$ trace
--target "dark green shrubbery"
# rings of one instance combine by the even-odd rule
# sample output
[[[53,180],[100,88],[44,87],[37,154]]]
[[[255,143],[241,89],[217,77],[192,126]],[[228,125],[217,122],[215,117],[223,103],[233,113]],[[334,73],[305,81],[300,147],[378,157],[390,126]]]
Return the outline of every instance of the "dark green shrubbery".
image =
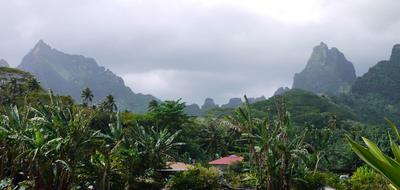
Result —
[[[388,182],[384,177],[377,173],[375,171],[368,167],[359,167],[353,174],[350,180],[348,180],[351,186],[351,190],[362,190],[371,189],[388,190]]]
[[[363,166],[358,168],[349,179],[342,179],[336,174],[331,173],[327,172],[315,172],[306,173],[304,177],[304,184],[300,185],[297,189],[302,189],[306,190],[313,189],[318,189],[327,186],[334,188],[338,190],[388,190],[388,182],[385,178],[368,167]]]
[[[217,189],[220,187],[219,180],[219,173],[217,169],[212,167],[211,168],[207,168],[200,165],[196,165],[196,166],[190,168],[187,171],[179,173],[170,179],[167,184],[167,187],[171,189],[172,190],[185,190],[189,189],[194,190],[203,190],[205,189],[210,190]]]

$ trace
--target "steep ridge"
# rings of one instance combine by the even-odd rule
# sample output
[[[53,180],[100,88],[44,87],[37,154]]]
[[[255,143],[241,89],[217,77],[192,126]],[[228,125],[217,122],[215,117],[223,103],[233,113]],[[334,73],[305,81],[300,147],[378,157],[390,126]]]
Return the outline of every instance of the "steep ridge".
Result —
[[[374,66],[369,69],[369,71],[362,76],[358,78],[352,88],[352,93],[359,95],[378,95],[390,100],[394,101],[399,102],[400,90],[400,43],[393,46],[391,55],[389,60],[381,61]]]
[[[99,66],[93,58],[88,58],[81,55],[73,55],[64,53],[53,48],[41,40],[36,45],[23,59],[21,63],[18,67],[23,70],[31,72],[40,82],[44,88],[51,88],[55,93],[63,95],[71,95],[75,101],[80,102],[80,98],[82,89],[89,87],[92,91],[94,95],[94,103],[98,103],[103,100],[106,96],[110,94],[114,96],[119,109],[123,110],[126,109],[137,112],[146,112],[148,104],[152,99],[157,99],[150,95],[136,94],[128,87],[124,83],[123,79],[104,67]]]

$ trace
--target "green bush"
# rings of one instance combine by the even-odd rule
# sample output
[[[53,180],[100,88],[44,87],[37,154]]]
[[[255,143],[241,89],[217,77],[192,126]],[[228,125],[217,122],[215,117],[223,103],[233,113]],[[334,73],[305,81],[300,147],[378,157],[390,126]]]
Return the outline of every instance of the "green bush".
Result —
[[[245,162],[238,162],[231,165],[226,169],[224,171],[223,175],[224,179],[224,183],[225,183],[231,187],[236,188],[240,188],[253,189],[260,185],[259,179],[257,177],[255,173],[249,172],[245,165]]]
[[[352,190],[365,190],[374,189],[385,190],[389,189],[387,180],[382,176],[371,169],[367,167],[359,167],[353,174],[350,180],[349,181]]]
[[[179,173],[174,176],[168,181],[167,186],[169,188],[172,190],[185,190],[189,189],[194,190],[202,190],[206,189],[209,190],[217,189],[220,187],[219,182],[219,173],[217,169],[212,167],[213,168],[206,168],[200,165],[197,165],[193,167],[188,168],[190,169],[189,170]]]
[[[307,172],[304,177],[305,184],[301,185],[301,187],[296,188],[299,189],[308,189],[306,190],[313,189],[318,189],[327,186],[334,188],[338,190],[347,189],[344,183],[340,181],[339,176],[336,175],[331,173],[325,172]]]

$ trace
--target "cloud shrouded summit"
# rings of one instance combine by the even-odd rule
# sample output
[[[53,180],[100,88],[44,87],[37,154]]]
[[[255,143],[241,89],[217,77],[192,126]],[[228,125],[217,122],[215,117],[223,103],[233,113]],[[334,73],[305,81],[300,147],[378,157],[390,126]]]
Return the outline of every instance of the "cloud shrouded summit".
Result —
[[[18,65],[24,55],[40,38],[64,51],[96,58],[97,62],[122,76],[133,91],[152,94],[163,99],[175,99],[182,97],[184,101],[202,103],[206,97],[213,97],[217,104],[224,104],[232,97],[270,95],[280,86],[290,86],[294,73],[304,68],[312,48],[321,41],[339,48],[354,65],[359,76],[378,61],[386,58],[393,44],[397,43],[400,30],[399,2],[395,0],[376,1],[370,0],[361,1],[313,0],[242,0],[170,0],[166,1],[156,0],[118,0],[114,1],[100,0],[81,1],[77,0],[61,1],[37,0],[0,1],[0,58],[7,60],[13,66]]]

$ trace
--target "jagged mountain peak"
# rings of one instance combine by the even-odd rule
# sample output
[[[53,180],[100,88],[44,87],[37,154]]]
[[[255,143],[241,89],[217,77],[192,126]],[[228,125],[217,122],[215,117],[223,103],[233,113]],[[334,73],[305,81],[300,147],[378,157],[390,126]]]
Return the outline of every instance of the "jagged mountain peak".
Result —
[[[110,70],[98,65],[94,59],[79,55],[68,54],[51,47],[42,40],[40,40],[28,54],[23,59],[18,68],[31,72],[45,88],[50,88],[56,93],[62,95],[71,95],[76,102],[81,102],[81,97],[80,97],[82,89],[88,87],[92,90],[94,97],[93,103],[99,103],[109,94],[113,95],[119,108],[123,110],[127,109],[132,111],[143,112],[147,111],[148,104],[152,99],[159,100],[151,95],[136,94],[128,87],[124,83],[123,79],[112,72]]]
[[[205,99],[204,103],[201,108],[202,110],[206,110],[215,108],[220,107],[216,104],[215,103],[213,99],[208,97],[208,98]]]
[[[235,108],[240,106],[244,103],[243,102],[241,98],[233,98],[229,99],[228,103],[221,106],[223,108]]]
[[[299,73],[296,73],[294,77],[293,88],[296,88],[311,91],[317,93],[338,93],[349,92],[352,84],[353,84],[356,78],[355,70],[353,64],[347,60],[343,53],[338,49],[334,47],[330,48],[325,43],[321,42],[320,44],[314,47],[310,57],[303,71]]]
[[[46,43],[42,40],[39,40],[31,51],[31,53],[36,54],[44,52],[48,52],[48,51],[52,50],[52,47]]]
[[[322,41],[321,41],[319,45],[319,46],[316,47],[320,47],[325,49],[328,49],[328,45]]]

